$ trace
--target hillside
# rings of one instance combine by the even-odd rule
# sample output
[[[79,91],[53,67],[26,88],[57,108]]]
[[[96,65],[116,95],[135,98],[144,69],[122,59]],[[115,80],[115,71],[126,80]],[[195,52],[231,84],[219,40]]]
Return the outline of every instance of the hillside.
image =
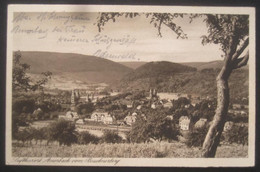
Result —
[[[125,66],[130,68],[135,69],[149,62],[137,61],[138,62],[133,61],[135,62],[117,62]]]
[[[179,73],[183,73],[187,72],[196,71],[196,68],[191,67],[184,65],[179,64],[165,61],[160,61],[158,62],[150,62],[143,65],[138,68],[132,72],[126,75],[123,80],[127,82],[142,78],[146,78],[159,77],[167,76]]]
[[[132,75],[124,77],[121,83],[120,87],[126,90],[137,89],[143,90],[148,90],[150,87],[157,88],[159,92],[175,92],[193,94],[198,94],[206,96],[216,96],[217,92],[216,83],[216,77],[219,71],[219,63],[215,62],[211,62],[197,65],[198,69],[197,71],[184,65],[178,66],[181,68],[169,69],[172,65],[172,64],[165,65],[165,63],[153,63],[144,65],[134,71]],[[233,71],[229,80],[230,91],[231,99],[248,96],[248,88],[249,84],[248,79],[248,66],[240,69]],[[194,66],[195,63],[191,64]]]
[[[22,56],[22,61],[30,65],[31,67],[29,72],[33,74],[39,74],[44,71],[49,71],[53,73],[53,75],[72,79],[77,80],[88,83],[113,83],[118,81],[126,74],[133,70],[125,66],[109,60],[102,58],[91,56],[76,54],[69,53],[39,52],[25,52],[21,52]]]
[[[223,64],[223,61],[213,61],[209,62],[189,62],[183,63],[181,64],[186,65],[188,66],[197,68],[197,70],[209,69],[210,68],[214,69],[221,68]]]
[[[222,68],[223,64],[223,61],[219,60],[218,61],[204,62],[190,62],[182,63],[180,64],[186,65],[188,66],[197,68],[198,71],[205,69],[218,69]],[[247,66],[242,67],[243,69],[248,68],[248,64]]]

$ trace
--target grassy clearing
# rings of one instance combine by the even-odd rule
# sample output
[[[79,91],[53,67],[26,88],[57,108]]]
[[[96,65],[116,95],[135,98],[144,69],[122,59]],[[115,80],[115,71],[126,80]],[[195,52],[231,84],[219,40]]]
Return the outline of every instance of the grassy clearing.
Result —
[[[12,151],[14,157],[107,157],[130,158],[164,158],[162,157],[171,158],[196,158],[200,157],[200,148],[190,148],[183,144],[178,142],[171,143],[167,143],[161,142],[162,143],[134,144],[127,144],[123,143],[117,144],[109,144],[107,143],[95,145],[96,144],[80,145],[72,145],[71,147],[54,145],[44,146],[35,145],[19,147],[20,146],[14,146]],[[231,145],[221,145],[218,149],[216,157],[221,158],[223,157],[228,158],[230,157],[234,158],[243,157],[247,157],[248,146],[239,145],[233,144]]]

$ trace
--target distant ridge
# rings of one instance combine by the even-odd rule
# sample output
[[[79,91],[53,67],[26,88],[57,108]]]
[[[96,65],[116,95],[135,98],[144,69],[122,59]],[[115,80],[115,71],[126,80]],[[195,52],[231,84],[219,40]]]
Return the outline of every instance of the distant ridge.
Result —
[[[210,69],[210,68],[215,69],[221,69],[223,65],[223,61],[221,60],[216,60],[218,61],[202,62],[190,62],[182,63],[180,64],[186,65],[188,66],[197,68],[197,70]],[[248,64],[247,66],[242,67],[242,69],[248,68]]]
[[[205,62],[195,62],[179,64],[175,63],[167,62],[161,61],[163,62],[152,62],[141,66],[131,73],[127,74],[120,83],[120,88],[124,90],[131,90],[135,89],[142,90],[149,90],[149,88],[156,88],[160,92],[174,92],[192,94],[197,94],[205,96],[217,96],[216,78],[220,70],[222,63],[221,61]],[[233,71],[229,80],[230,93],[232,100],[237,99],[248,96],[248,66]],[[211,70],[202,70],[204,69],[213,69]]]
[[[133,80],[141,78],[158,77],[166,75],[171,75],[173,74],[187,72],[196,71],[196,68],[185,65],[170,62],[166,61],[158,61],[156,62],[150,62],[143,65],[139,67],[125,77],[124,76],[124,80]]]
[[[133,62],[117,62],[119,63],[130,68],[135,69],[149,62],[139,61],[135,61]]]
[[[31,67],[29,72],[35,74],[39,74],[44,71],[50,71],[56,75],[63,75],[86,82],[109,83],[113,83],[120,80],[124,75],[132,71],[132,69],[121,64],[103,58],[92,56],[78,54],[68,53],[46,52],[41,52],[31,51],[33,52],[25,51],[21,52],[22,57],[22,61],[30,65]]]
[[[181,63],[181,64],[197,68],[198,70],[202,70],[207,68],[218,69],[216,68],[221,68],[223,64],[223,61],[217,60],[219,61],[204,62],[191,62]]]

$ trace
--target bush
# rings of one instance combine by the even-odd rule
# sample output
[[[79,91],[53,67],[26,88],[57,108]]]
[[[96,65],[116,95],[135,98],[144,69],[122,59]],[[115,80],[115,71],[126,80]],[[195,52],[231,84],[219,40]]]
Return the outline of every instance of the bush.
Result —
[[[188,147],[202,147],[203,143],[207,133],[208,129],[208,127],[202,127],[204,128],[199,128],[195,129],[188,134],[188,137],[186,142],[185,142]]]
[[[102,137],[102,142],[111,143],[118,143],[122,142],[122,139],[116,132],[107,130],[108,131],[105,131],[103,136]]]
[[[248,128],[247,126],[239,125],[234,125],[231,129],[227,131],[223,134],[224,140],[225,141],[231,144],[234,143],[245,145],[249,144],[248,143]]]
[[[80,133],[79,132],[78,139],[78,143],[81,144],[87,144],[92,143],[97,144],[99,141],[99,137],[98,137],[94,135],[89,133],[90,132],[85,131]]]
[[[138,116],[136,121],[133,125],[131,130],[127,136],[129,141],[139,143],[148,141],[152,139],[159,141],[164,140],[162,139],[169,140],[177,140],[177,135],[179,135],[179,131],[175,124],[175,121],[168,118],[166,113],[159,109],[155,109],[157,110],[150,110],[146,112],[147,116],[147,118],[145,118]]]
[[[18,114],[25,113],[32,113],[35,108],[35,101],[32,99],[30,99],[22,97],[23,98],[17,98],[13,100],[12,108],[13,112],[17,112]]]
[[[30,142],[31,144],[31,140],[32,141],[34,137],[35,129],[30,127],[27,127],[22,130],[18,130],[18,131],[15,135],[15,139],[19,140],[17,141],[22,141],[23,145],[25,142]]]
[[[49,141],[50,140],[58,141],[59,143],[59,145],[64,145],[71,146],[72,143],[76,143],[77,142],[77,138],[76,136],[77,134],[75,130],[75,125],[73,122],[69,121],[67,121],[62,119],[50,124],[48,132]]]

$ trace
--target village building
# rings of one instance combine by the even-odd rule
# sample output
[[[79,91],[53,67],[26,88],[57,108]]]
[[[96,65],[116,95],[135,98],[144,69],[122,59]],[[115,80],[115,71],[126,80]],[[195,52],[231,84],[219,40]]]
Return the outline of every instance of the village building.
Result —
[[[108,116],[103,116],[102,118],[102,122],[105,124],[110,124],[108,125],[114,124],[112,123],[116,120],[110,115],[106,115]]]
[[[171,108],[173,105],[171,101],[167,101],[166,103],[163,103],[163,107],[166,108]]]
[[[75,106],[77,105],[80,98],[79,90],[74,89],[72,90],[71,99],[71,106],[70,108],[73,112],[75,110]]]
[[[195,123],[194,128],[196,128],[196,129],[205,127],[207,123],[207,119],[205,118],[201,118]]]
[[[39,119],[43,117],[43,110],[42,112],[41,108],[39,108],[35,110],[34,111],[32,115],[35,119]]]
[[[164,92],[160,92],[162,93],[157,93],[157,95],[161,100],[164,99],[169,100],[167,101],[175,100],[180,99],[178,98],[183,97],[188,98],[188,94],[174,93]]]
[[[232,107],[234,109],[240,109],[244,108],[244,106],[240,104],[233,104]]]
[[[174,115],[167,115],[166,118],[167,119],[172,121],[174,119],[173,116]]]
[[[79,119],[79,117],[77,113],[78,112],[68,111],[68,113],[67,111],[65,115],[59,115],[58,117],[59,119],[63,119],[71,121],[75,121],[75,120]]]
[[[141,114],[141,116],[145,121],[147,118],[145,114]]]
[[[190,129],[190,125],[191,121],[189,117],[187,116],[181,116],[179,119],[179,125],[181,130],[188,131]]]
[[[158,98],[157,94],[157,90],[155,89],[150,89],[149,93],[149,97],[148,95],[147,99],[157,99]]]
[[[115,120],[116,119],[107,112],[97,111],[96,111],[94,112],[93,112],[91,116],[91,120],[98,122],[103,122],[105,124],[113,124],[113,123]]]
[[[109,115],[108,112],[98,111],[94,111],[91,116],[91,119],[98,122],[102,122],[102,120],[104,117]]]
[[[77,113],[77,112],[68,111],[65,116],[66,119],[70,120],[74,120],[79,119],[79,117]]]
[[[120,100],[120,104],[128,106],[126,107],[128,108],[133,108],[133,101],[129,100]]]
[[[224,126],[224,130],[222,131],[226,132],[232,129],[234,125],[234,122],[230,121],[227,121]]]
[[[154,103],[152,103],[151,106],[152,109],[156,109],[156,104]]]
[[[76,122],[76,124],[80,124],[83,125],[84,124],[84,120],[82,119],[78,119]]]
[[[140,110],[142,107],[142,105],[139,105],[135,108],[138,110]]]
[[[136,121],[136,117],[137,119],[136,115],[129,115],[125,117],[124,120],[127,125],[132,126],[134,122],[135,124]]]
[[[238,110],[230,109],[229,108],[228,113],[236,115],[247,115],[247,112],[243,110]]]

